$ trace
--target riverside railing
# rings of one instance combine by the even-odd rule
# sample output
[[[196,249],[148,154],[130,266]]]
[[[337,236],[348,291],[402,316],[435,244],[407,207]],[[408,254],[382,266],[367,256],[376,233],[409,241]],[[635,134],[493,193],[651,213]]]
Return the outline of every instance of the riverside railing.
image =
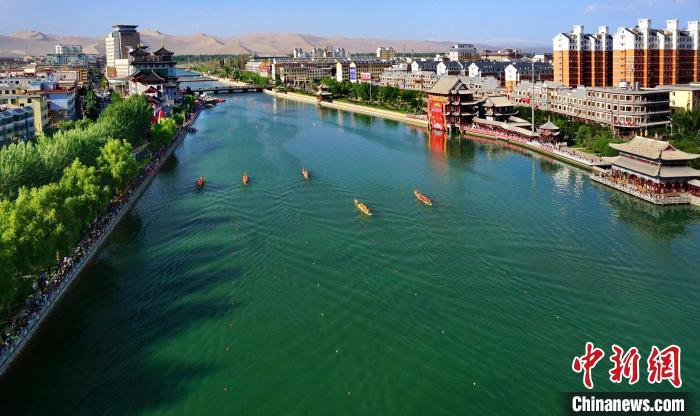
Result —
[[[607,176],[595,173],[591,173],[590,178],[595,181],[606,185],[650,202],[659,205],[671,205],[690,204],[690,197],[686,195],[668,195],[649,192],[643,192],[632,186],[615,181]]]

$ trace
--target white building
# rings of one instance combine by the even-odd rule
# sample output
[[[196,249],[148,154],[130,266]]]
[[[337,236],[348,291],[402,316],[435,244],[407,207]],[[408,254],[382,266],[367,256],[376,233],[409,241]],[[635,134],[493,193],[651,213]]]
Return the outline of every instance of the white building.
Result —
[[[59,44],[55,46],[55,55],[63,55],[76,56],[82,54],[82,45],[75,45]]]
[[[452,61],[466,61],[473,60],[477,58],[477,50],[473,44],[463,44],[454,44],[447,52],[447,57]]]

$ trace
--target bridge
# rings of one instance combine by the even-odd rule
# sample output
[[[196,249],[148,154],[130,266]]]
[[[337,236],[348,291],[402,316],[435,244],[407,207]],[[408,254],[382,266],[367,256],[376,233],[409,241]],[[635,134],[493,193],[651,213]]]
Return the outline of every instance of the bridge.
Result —
[[[222,83],[217,80],[216,79],[204,76],[189,76],[187,77],[180,77],[178,80],[178,87],[183,90],[189,87],[192,92],[203,93],[210,93],[219,94],[245,92],[261,92],[265,87],[244,84],[240,85]],[[188,83],[194,83],[194,86],[189,86]]]
[[[257,92],[261,92],[267,87],[253,86],[228,86],[223,84],[218,86],[212,86],[190,87],[190,91],[197,93],[204,93],[221,94],[234,93]]]

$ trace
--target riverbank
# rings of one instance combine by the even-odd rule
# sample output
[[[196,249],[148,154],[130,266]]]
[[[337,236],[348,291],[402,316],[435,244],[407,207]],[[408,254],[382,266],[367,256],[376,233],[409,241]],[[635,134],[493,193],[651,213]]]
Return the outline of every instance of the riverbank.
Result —
[[[162,167],[182,141],[187,134],[188,128],[195,122],[202,109],[198,107],[193,115],[178,131],[169,147],[156,161],[152,167],[143,169],[148,173],[136,189],[131,191],[128,200],[119,207],[116,213],[107,211],[102,218],[112,215],[110,219],[98,238],[89,248],[85,250],[79,261],[73,264],[68,272],[57,288],[53,291],[34,315],[28,322],[27,326],[18,333],[9,348],[1,352],[0,359],[0,377],[2,377],[26,346],[54,307],[63,297],[72,283],[79,277],[84,268],[93,260],[113,231],[123,218],[133,207],[149,186]],[[86,235],[92,234],[92,228]],[[100,224],[100,220],[94,223]]]
[[[315,97],[291,92],[280,92],[264,90],[264,93],[279,98],[287,99],[317,105],[319,105],[324,108],[328,108],[357,113],[391,120],[399,121],[426,128],[428,127],[428,123],[427,119],[416,118],[405,114],[393,111],[378,109],[361,105],[334,101],[330,102],[323,101],[319,103]]]
[[[464,133],[467,136],[474,136],[498,140],[504,142],[541,154],[551,157],[555,159],[591,172],[596,172],[601,173],[605,171],[602,167],[596,165],[592,162],[582,158],[578,158],[574,155],[570,155],[550,145],[546,145],[539,142],[531,141],[524,139],[509,137],[504,137],[494,134],[490,134],[486,132],[482,132],[475,130],[470,130]]]
[[[558,149],[546,146],[538,142],[530,142],[524,139],[520,139],[505,137],[487,132],[474,129],[464,133],[468,136],[471,135],[502,141],[539,153],[584,169],[590,171],[602,172],[604,171],[601,167],[597,166],[595,160],[588,161],[583,157],[578,157],[574,154],[570,155]],[[345,111],[353,112],[404,122],[426,128],[429,128],[427,119],[419,119],[410,117],[404,114],[387,110],[375,109],[360,105],[336,102],[321,102],[320,105],[325,108],[332,108]],[[314,97],[290,92],[284,93],[265,90],[266,94],[281,98],[317,105],[319,101]]]

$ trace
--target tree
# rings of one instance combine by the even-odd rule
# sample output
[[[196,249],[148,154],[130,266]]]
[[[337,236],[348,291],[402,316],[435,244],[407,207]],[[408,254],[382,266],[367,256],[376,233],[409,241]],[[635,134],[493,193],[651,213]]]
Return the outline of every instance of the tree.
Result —
[[[102,147],[100,155],[97,159],[97,165],[99,173],[112,185],[114,190],[118,192],[135,176],[138,170],[138,163],[131,153],[132,147],[127,141],[111,139]]]
[[[99,86],[102,91],[106,90],[109,86],[107,78],[103,75],[101,75],[99,81]]]
[[[64,248],[69,240],[74,240],[77,236],[76,232],[70,226],[66,226],[66,221],[74,221],[66,212],[61,188],[58,184],[53,183],[34,188],[21,188],[17,198],[14,202],[12,213],[9,217],[4,232],[4,239],[14,246],[15,253],[22,253],[14,256],[15,265],[20,274],[27,274],[38,268],[45,267],[57,253],[57,249]]]
[[[152,144],[155,149],[158,149],[165,145],[169,144],[173,138],[177,130],[177,126],[175,120],[172,118],[165,118],[156,123],[151,126],[151,138]]]
[[[81,231],[91,220],[95,218],[109,198],[109,191],[108,187],[101,185],[95,167],[87,167],[76,159],[70,166],[66,168],[59,184],[65,196],[65,200],[64,205],[70,212],[74,218],[83,220],[77,224],[77,228]]]
[[[105,136],[113,138],[126,140],[133,145],[137,145],[143,143],[153,112],[145,96],[140,94],[130,96],[126,100],[114,102],[103,111],[98,121],[102,132]]]
[[[91,86],[87,88],[85,95],[85,106],[83,113],[83,117],[87,119],[93,120],[93,121],[97,119],[99,115],[100,109],[99,101]]]
[[[359,100],[364,101],[369,100],[370,88],[369,84],[365,83],[357,83],[352,86],[352,96]]]

